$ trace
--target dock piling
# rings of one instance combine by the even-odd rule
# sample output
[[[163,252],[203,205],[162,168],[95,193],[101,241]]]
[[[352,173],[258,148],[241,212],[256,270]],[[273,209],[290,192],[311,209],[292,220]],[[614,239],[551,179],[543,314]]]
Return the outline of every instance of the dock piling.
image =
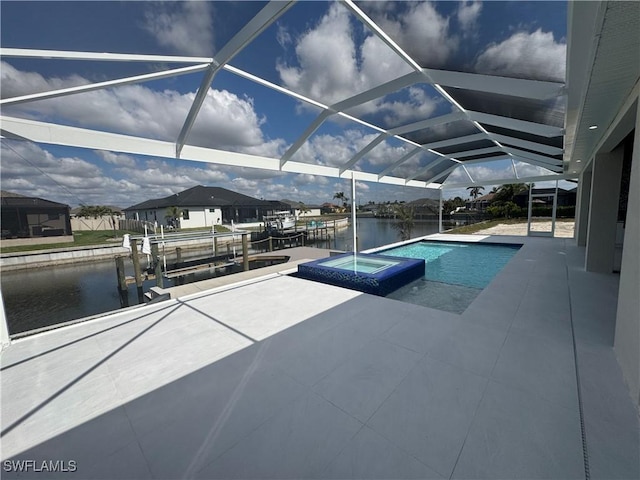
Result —
[[[128,291],[126,281],[125,268],[124,261],[124,257],[120,256],[115,258],[116,267],[118,284],[118,289],[121,307],[129,307],[128,296]]]
[[[138,300],[140,304],[144,301],[144,297],[142,283],[142,277],[141,273],[140,262],[138,254],[137,241],[135,238],[130,240],[134,271],[135,281],[137,290]]]
[[[157,243],[153,243],[151,246],[152,256],[155,266],[156,286],[163,288],[163,279],[162,264],[159,257],[159,248]]]
[[[249,267],[248,246],[248,234],[244,233],[246,234],[242,234],[242,240],[243,270],[245,271],[249,271]]]

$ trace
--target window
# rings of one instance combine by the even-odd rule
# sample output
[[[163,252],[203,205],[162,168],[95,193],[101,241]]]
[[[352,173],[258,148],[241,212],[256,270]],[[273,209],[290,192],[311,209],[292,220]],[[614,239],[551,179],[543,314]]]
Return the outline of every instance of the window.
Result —
[[[209,211],[211,213],[215,213],[215,208],[210,208]]]
[[[189,220],[189,211],[190,210],[186,209],[182,211],[182,219],[187,220]]]

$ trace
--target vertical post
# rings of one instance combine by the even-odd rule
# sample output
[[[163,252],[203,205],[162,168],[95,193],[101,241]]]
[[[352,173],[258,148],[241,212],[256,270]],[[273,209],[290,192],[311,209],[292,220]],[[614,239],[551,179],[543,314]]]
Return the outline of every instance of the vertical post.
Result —
[[[155,267],[156,285],[161,288],[163,288],[163,278],[162,265],[159,259],[159,248],[157,243],[153,243],[151,246],[152,253],[152,257],[154,262]]]
[[[528,215],[527,232],[527,236],[531,235],[532,210],[532,194],[533,184],[529,183],[528,207]]]
[[[356,193],[355,177],[355,173],[352,171],[352,217],[353,239],[353,252],[356,253],[357,251],[357,236],[356,215],[356,203],[355,199]]]
[[[248,234],[244,233],[242,235],[242,239],[243,261],[243,270],[248,272],[249,268],[248,244]]]
[[[3,296],[0,290],[0,317],[1,315],[0,322],[0,351],[2,350],[10,344],[9,330],[4,307]]]
[[[128,295],[128,291],[126,283],[126,279],[124,261],[124,257],[120,256],[115,258],[117,275],[119,297],[120,301],[121,307],[129,307]]]
[[[553,202],[552,213],[552,221],[551,236],[553,237],[555,234],[555,229],[556,219],[557,209],[558,187],[558,181],[556,180],[555,190]]]
[[[182,248],[180,247],[176,247],[176,262],[177,264],[181,264],[182,262]]]
[[[439,199],[439,233],[443,233],[443,188],[441,187],[439,191],[440,192]]]
[[[268,244],[269,252],[272,252],[273,250],[273,238],[274,237],[270,236],[268,238]]]
[[[138,255],[137,242],[135,239],[131,239],[131,243],[132,257],[134,268],[134,273],[137,290],[139,304],[143,302],[143,292],[141,271],[139,258]]]
[[[214,237],[214,256],[218,257],[218,238],[216,237]]]
[[[164,271],[166,271],[167,270],[166,263],[165,244],[164,239],[164,230],[163,225],[160,226],[161,230],[161,234],[163,251],[163,261]]]

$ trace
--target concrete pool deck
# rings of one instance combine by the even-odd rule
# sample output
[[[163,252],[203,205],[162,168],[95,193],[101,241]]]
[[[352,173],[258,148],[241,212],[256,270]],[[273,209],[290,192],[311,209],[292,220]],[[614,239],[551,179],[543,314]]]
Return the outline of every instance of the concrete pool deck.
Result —
[[[435,239],[524,243],[523,247],[461,316],[277,274],[123,312],[17,341],[2,352],[2,460],[31,460],[40,468],[43,460],[73,462],[78,471],[67,473],[22,472],[24,478],[585,478],[584,432],[590,478],[640,478],[638,413],[625,386],[612,349],[618,276],[584,272],[584,250],[568,239],[434,235]],[[3,478],[19,477],[14,464],[3,463]]]

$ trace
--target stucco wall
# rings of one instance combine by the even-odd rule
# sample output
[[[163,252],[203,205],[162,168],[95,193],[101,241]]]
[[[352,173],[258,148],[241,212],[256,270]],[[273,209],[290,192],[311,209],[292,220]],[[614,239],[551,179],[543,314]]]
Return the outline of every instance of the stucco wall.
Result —
[[[636,119],[636,123],[632,161],[627,216],[621,267],[614,348],[616,354],[624,376],[636,404],[640,407],[640,102]]]
[[[188,207],[181,210],[189,210],[189,219],[181,218],[180,223],[180,228],[189,228],[210,227],[213,221],[216,225],[221,224],[222,214],[221,210],[217,208],[201,207]],[[215,210],[212,212],[209,210]]]

